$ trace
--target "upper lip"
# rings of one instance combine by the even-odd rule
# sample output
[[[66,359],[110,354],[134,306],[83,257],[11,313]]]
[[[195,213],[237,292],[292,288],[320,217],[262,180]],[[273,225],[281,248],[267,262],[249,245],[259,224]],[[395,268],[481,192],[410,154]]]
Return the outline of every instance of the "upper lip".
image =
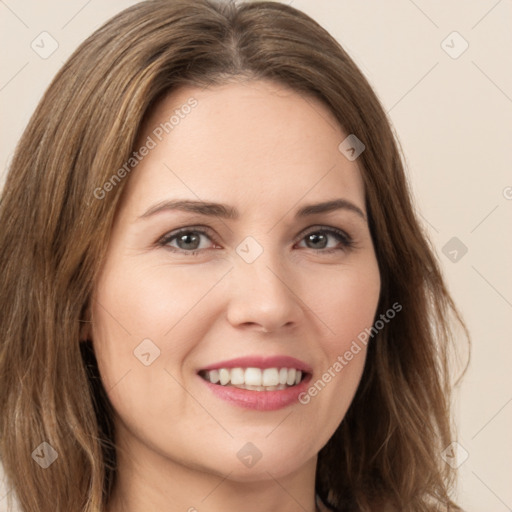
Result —
[[[307,373],[312,373],[312,370],[310,366],[304,362],[294,357],[284,355],[276,356],[250,356],[242,357],[216,362],[200,369],[199,371],[204,371],[225,368],[235,368],[240,367],[245,368],[252,367],[264,369],[269,368],[294,368]]]

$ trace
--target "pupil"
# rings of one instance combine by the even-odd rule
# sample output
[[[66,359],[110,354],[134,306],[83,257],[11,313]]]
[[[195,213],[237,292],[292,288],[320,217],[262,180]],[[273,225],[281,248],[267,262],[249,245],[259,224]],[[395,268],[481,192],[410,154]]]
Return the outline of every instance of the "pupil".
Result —
[[[184,247],[189,249],[191,248],[195,249],[196,248],[199,237],[197,235],[193,235],[189,233],[180,236],[179,239],[182,243],[183,241],[185,245],[191,243],[194,245],[194,241],[196,242],[196,246],[192,247]],[[192,239],[193,241],[191,242],[188,240]]]
[[[325,243],[326,239],[325,235],[311,234],[308,237],[310,241],[311,241],[314,243],[318,242],[318,240],[323,238],[324,244],[322,244],[322,248],[325,247]]]

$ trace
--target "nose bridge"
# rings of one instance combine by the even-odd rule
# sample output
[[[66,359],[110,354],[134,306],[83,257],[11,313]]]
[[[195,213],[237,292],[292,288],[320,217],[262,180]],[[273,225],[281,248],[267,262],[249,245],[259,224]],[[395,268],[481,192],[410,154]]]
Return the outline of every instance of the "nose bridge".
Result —
[[[294,291],[284,260],[284,256],[276,246],[271,246],[269,240],[273,237],[269,236],[260,238],[265,238],[263,243],[250,236],[243,240],[237,247],[234,268],[231,273],[229,315],[230,319],[233,323],[257,323],[268,329],[274,329],[291,322],[296,322],[299,317],[300,302]]]

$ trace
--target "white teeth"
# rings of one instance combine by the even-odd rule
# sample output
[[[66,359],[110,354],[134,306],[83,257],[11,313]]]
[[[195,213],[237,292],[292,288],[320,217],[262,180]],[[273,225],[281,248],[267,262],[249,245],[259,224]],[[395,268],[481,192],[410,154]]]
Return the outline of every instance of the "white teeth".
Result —
[[[240,385],[245,383],[244,374],[244,370],[241,368],[234,368],[232,369],[231,370],[231,384],[234,385]]]
[[[277,386],[279,383],[279,378],[278,369],[276,368],[268,368],[263,370],[262,379],[262,385],[265,386]]]
[[[292,385],[295,383],[296,374],[296,370],[293,368],[288,370],[287,380],[286,383],[291,386]]]
[[[231,369],[223,368],[206,371],[201,375],[208,381],[215,384],[235,386],[239,388],[260,391],[265,391],[280,390],[301,383],[303,372],[294,368],[269,368],[263,369],[252,367],[244,368],[239,367]]]
[[[221,385],[225,385],[229,383],[231,378],[230,370],[223,368],[219,370],[220,383]]]
[[[215,384],[219,382],[220,379],[218,370],[212,370],[209,372],[209,376],[210,382],[211,382]]]
[[[262,386],[256,386],[244,385],[234,386],[241,389],[245,389],[257,391],[265,391],[282,390],[287,388],[288,386],[284,384],[284,385],[279,384],[281,385],[275,386],[266,387]]]
[[[246,368],[244,376],[245,380],[245,384],[249,386],[261,386],[262,384],[262,372],[260,368]]]

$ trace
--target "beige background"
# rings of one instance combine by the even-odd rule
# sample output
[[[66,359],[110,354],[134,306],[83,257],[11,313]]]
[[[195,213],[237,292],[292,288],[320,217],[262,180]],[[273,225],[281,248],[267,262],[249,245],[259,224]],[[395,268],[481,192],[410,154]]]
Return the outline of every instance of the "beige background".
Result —
[[[512,427],[512,390],[510,375],[512,347],[509,325],[512,318],[512,273],[510,263],[512,252],[512,175],[511,171],[512,97],[512,2],[508,0],[456,1],[397,0],[381,1],[339,0],[295,0],[286,2],[308,13],[335,36],[364,72],[389,114],[404,151],[418,207],[441,261],[449,287],[467,322],[473,338],[472,364],[455,398],[460,445],[459,462],[464,449],[469,456],[460,466],[459,501],[468,512],[481,511],[505,512],[512,509]],[[79,43],[111,16],[135,1],[61,0],[1,0],[0,5],[0,40],[1,44],[0,99],[1,118],[0,135],[0,187],[16,142],[50,80]],[[42,58],[31,48],[31,44],[42,46],[40,34],[47,31],[58,44],[56,51],[47,58]],[[462,259],[458,248],[446,244],[453,236],[468,248]],[[460,259],[456,262],[450,260],[454,247]],[[4,502],[4,491],[0,490],[0,511]],[[464,47],[464,39],[469,45],[466,51],[454,58]],[[51,40],[46,38],[44,48],[50,49]]]

